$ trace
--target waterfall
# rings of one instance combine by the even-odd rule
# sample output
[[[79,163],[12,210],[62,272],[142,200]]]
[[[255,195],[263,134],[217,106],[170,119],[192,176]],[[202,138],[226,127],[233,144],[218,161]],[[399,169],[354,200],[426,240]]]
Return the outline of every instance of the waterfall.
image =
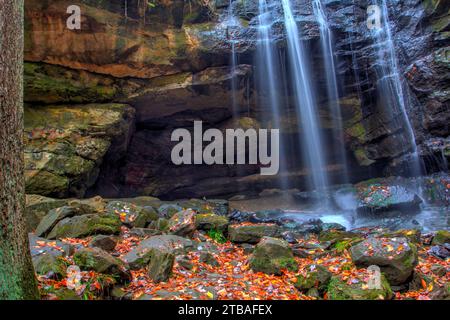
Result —
[[[339,96],[335,62],[335,58],[332,34],[327,21],[326,15],[322,6],[321,0],[313,0],[314,13],[320,25],[320,29],[322,53],[324,58],[324,64],[327,83],[327,91],[330,113],[332,117],[333,129],[333,137],[337,139],[338,143],[334,143],[333,146],[334,151],[343,167],[343,177],[342,182],[348,182],[348,171],[345,145],[345,141],[342,122],[341,106],[339,100]]]
[[[260,98],[260,105],[269,104],[270,110],[271,111],[268,120],[272,122],[272,127],[281,130],[281,107],[280,96],[283,91],[282,82],[281,64],[276,44],[273,40],[271,32],[272,22],[272,16],[267,4],[267,0],[259,0],[258,33],[256,70],[259,94]],[[281,169],[285,168],[284,146],[283,139],[280,139],[280,163]],[[288,185],[287,176],[282,173],[279,177],[280,188],[286,189]]]
[[[234,14],[232,0],[230,0],[228,10],[226,21],[227,27],[227,36],[229,40],[231,47],[230,63],[231,67],[231,88],[232,94],[231,96],[233,115],[234,118],[238,118],[239,114],[239,110],[237,100],[237,86],[238,88],[237,78],[235,75],[238,62],[237,54],[236,49],[236,42],[234,38],[233,29],[240,25]]]
[[[412,148],[413,162],[409,173],[413,175],[420,175],[421,171],[420,166],[420,161],[418,156],[414,133],[412,126],[407,113],[407,98],[403,86],[403,81],[398,64],[395,49],[395,45],[392,36],[389,17],[388,8],[385,0],[381,0],[382,16],[382,28],[372,30],[372,34],[376,42],[375,46],[377,50],[377,65],[378,87],[379,93],[383,101],[384,106],[395,108],[400,114],[401,119],[406,131],[408,142]]]
[[[289,64],[291,69],[292,85],[294,92],[296,108],[301,119],[302,133],[300,137],[306,162],[311,172],[312,186],[315,190],[325,191],[328,184],[328,179],[325,170],[325,165],[323,148],[323,144],[320,132],[319,121],[317,114],[318,112],[315,99],[311,85],[312,79],[309,68],[309,64],[305,51],[304,45],[300,40],[300,35],[291,7],[289,0],[282,0],[282,4],[284,13],[285,26],[287,37],[287,44]]]

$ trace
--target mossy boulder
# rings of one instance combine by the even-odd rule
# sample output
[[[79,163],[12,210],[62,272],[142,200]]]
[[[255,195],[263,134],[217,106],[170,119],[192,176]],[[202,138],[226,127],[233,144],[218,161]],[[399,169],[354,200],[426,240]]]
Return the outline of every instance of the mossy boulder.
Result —
[[[353,283],[350,284],[342,280],[341,280],[339,276],[332,276],[327,287],[327,296],[329,300],[388,300],[393,297],[393,293],[389,284],[389,283],[383,275],[381,275],[381,289],[370,289],[363,287],[364,283],[363,282]]]
[[[414,268],[418,262],[417,247],[405,238],[369,238],[361,242],[350,248],[350,252],[352,259],[356,266],[366,268],[372,265],[379,266],[382,271],[391,285],[399,285],[405,283],[411,278]]]
[[[44,216],[37,227],[35,231],[36,236],[44,236],[49,233],[56,224],[63,219],[68,217],[72,217],[76,215],[79,215],[83,212],[77,208],[66,206],[62,207],[50,210],[47,215]]]
[[[446,243],[450,243],[450,232],[446,230],[440,230],[436,232],[433,238],[432,243],[434,245],[442,245]]]
[[[175,255],[173,253],[166,250],[152,249],[150,259],[148,266],[148,274],[151,279],[156,283],[168,281],[172,273],[174,263],[175,259]]]
[[[164,251],[175,254],[181,254],[192,249],[194,245],[191,240],[174,235],[157,235],[144,240],[135,248],[126,254],[123,258],[130,266],[133,269],[138,269],[147,266],[151,259],[153,254],[154,250]]]
[[[250,257],[249,262],[251,269],[256,272],[261,272],[269,274],[281,275],[283,268],[294,272],[298,270],[298,265],[294,258],[292,251],[287,242],[283,240],[269,237],[264,237],[258,244]]]
[[[309,290],[313,288],[317,288],[321,292],[325,290],[332,275],[330,271],[324,266],[314,264],[307,267],[306,270],[307,271],[306,276],[302,275],[298,275],[294,284],[297,289],[303,292],[307,292]]]
[[[93,270],[97,272],[105,274],[109,274],[118,278],[122,282],[131,281],[131,274],[128,269],[129,269],[128,265],[119,259],[114,257],[105,251],[99,248],[83,248],[75,253],[73,257],[74,263],[78,266],[83,270]]]
[[[205,214],[197,214],[196,217],[196,228],[199,230],[203,230],[207,231],[212,230],[217,230],[222,232],[226,231],[229,223],[229,219],[228,218],[224,216],[220,216],[212,213],[207,213]]]
[[[87,215],[75,216],[71,218],[66,218],[58,222],[49,234],[48,239],[65,238],[79,238],[97,234],[117,234],[120,232],[121,222],[118,216],[109,214],[100,215],[94,214],[89,214]]]
[[[248,243],[255,244],[259,242],[264,236],[271,237],[278,237],[280,234],[280,229],[277,225],[273,224],[267,224],[241,225],[238,224],[234,225],[228,225],[228,236],[231,241],[237,243]]]
[[[106,207],[106,212],[117,215],[124,224],[130,226],[130,227],[143,228],[147,227],[151,222],[157,220],[159,216],[155,209],[149,206],[143,207],[131,203],[120,201],[110,201]]]

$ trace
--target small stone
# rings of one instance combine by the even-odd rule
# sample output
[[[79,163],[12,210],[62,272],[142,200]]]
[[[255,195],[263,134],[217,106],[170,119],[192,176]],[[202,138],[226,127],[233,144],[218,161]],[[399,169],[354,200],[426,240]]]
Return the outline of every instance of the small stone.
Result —
[[[210,265],[213,266],[219,266],[219,263],[212,253],[205,251],[200,253],[199,261]]]

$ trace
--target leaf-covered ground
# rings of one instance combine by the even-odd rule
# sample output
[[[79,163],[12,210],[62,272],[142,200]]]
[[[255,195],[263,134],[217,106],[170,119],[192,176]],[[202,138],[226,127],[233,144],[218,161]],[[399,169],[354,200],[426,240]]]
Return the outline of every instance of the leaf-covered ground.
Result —
[[[114,281],[112,277],[91,271],[82,272],[79,281],[80,286],[73,297],[79,297],[83,299],[103,299],[112,297],[130,299],[221,299],[250,300],[254,299],[295,300],[310,300],[318,298],[300,293],[294,286],[298,274],[306,275],[312,264],[324,266],[331,272],[349,284],[361,284],[361,288],[367,289],[368,273],[366,269],[356,269],[348,252],[344,247],[326,251],[321,248],[307,250],[307,258],[295,258],[299,265],[299,272],[289,272],[285,270],[281,276],[269,275],[259,272],[253,272],[249,267],[248,260],[249,256],[241,246],[229,242],[218,243],[207,236],[196,232],[193,239],[200,242],[214,245],[213,255],[219,264],[215,266],[199,261],[200,248],[186,254],[192,264],[192,269],[187,269],[176,262],[173,268],[173,274],[169,281],[156,284],[149,278],[145,269],[132,271],[132,281],[127,285],[118,288],[112,293],[111,286]],[[419,286],[414,290],[404,291],[395,293],[394,299],[409,299],[426,300],[430,299],[434,292],[450,281],[449,262],[430,255],[426,247],[422,246],[419,249],[419,263],[415,268],[420,280]],[[67,287],[67,278],[58,281],[50,279],[44,276],[38,276],[40,287],[45,299],[55,299],[62,298],[54,292]],[[141,242],[142,238],[128,235],[128,230],[123,227],[123,234],[112,255],[120,258]],[[307,240],[300,240],[304,246],[313,248],[320,244],[317,238],[313,236]],[[73,244],[87,246],[90,238],[82,239],[64,239],[63,241]],[[437,275],[432,271],[441,265],[447,272],[441,276]],[[399,254],[402,248],[386,248],[394,254]],[[74,262],[69,256],[66,260],[68,266]],[[320,298],[328,299],[326,291]],[[49,242],[37,245],[53,245]]]

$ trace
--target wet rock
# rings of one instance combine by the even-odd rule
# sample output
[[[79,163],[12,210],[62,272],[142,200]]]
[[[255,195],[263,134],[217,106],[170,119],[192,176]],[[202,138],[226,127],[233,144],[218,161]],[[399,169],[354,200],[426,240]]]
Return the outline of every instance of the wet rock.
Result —
[[[148,275],[155,283],[164,282],[168,281],[172,273],[174,263],[175,259],[175,255],[173,253],[166,250],[153,249],[151,253],[151,257],[148,266]]]
[[[446,244],[444,245],[437,245],[433,246],[429,249],[428,253],[440,259],[444,260],[450,257],[450,245]]]
[[[283,269],[294,271],[298,271],[298,266],[295,260],[291,249],[286,241],[279,239],[268,237],[264,237],[258,244],[255,249],[249,260],[249,263],[252,270],[256,272],[263,272],[269,274],[281,275]]]
[[[341,280],[338,276],[333,276],[330,281],[327,288],[327,295],[329,300],[380,300],[378,299],[388,300],[393,297],[393,293],[389,284],[383,274],[381,277],[381,289],[371,289],[363,288],[363,282],[354,283],[350,284]]]
[[[296,232],[304,234],[314,233],[315,234],[319,234],[323,229],[323,222],[319,219],[311,219],[295,227]]]
[[[95,270],[96,272],[113,275],[118,277],[122,283],[126,282],[131,280],[131,274],[128,269],[129,269],[128,265],[119,259],[114,257],[105,251],[99,248],[84,248],[79,250],[75,253],[73,257],[75,264],[83,270]]]
[[[77,216],[70,218],[66,218],[58,222],[49,234],[48,239],[65,238],[80,238],[96,234],[117,234],[120,232],[121,222],[119,218],[115,215],[103,215],[89,214],[87,215]]]
[[[286,231],[281,234],[282,238],[288,242],[288,243],[292,244],[297,243],[297,239],[298,235],[295,233],[290,231]]]
[[[122,258],[128,263],[132,269],[138,269],[144,267],[148,264],[151,259],[153,250],[156,249],[160,251],[167,251],[174,254],[178,254],[183,253],[189,250],[193,249],[193,243],[191,240],[174,235],[161,235],[157,236],[153,236],[147,239],[142,241],[137,247],[133,249]]]
[[[215,230],[223,232],[226,231],[228,226],[229,222],[228,218],[224,216],[220,216],[215,214],[197,214],[196,217],[196,228],[199,230],[204,230],[206,231],[211,230]]]
[[[94,237],[93,237],[89,244],[90,247],[94,247],[99,248],[107,252],[111,252],[115,249],[117,242],[117,238],[113,236],[102,235],[98,235]]]
[[[334,230],[341,231],[346,231],[346,228],[342,225],[338,223],[323,223],[322,226],[322,231]]]
[[[447,243],[449,243],[450,245],[450,232],[445,230],[439,230],[441,231],[437,231],[434,236],[432,241],[432,245],[443,245]]]
[[[279,227],[274,224],[257,224],[253,225],[229,225],[228,230],[228,234],[230,241],[237,243],[248,243],[255,244],[259,242],[264,236],[271,237],[276,237],[279,235],[280,231]]]
[[[193,234],[196,229],[196,212],[190,209],[188,209],[179,212],[172,216],[169,221],[168,225],[169,231],[172,234],[184,237],[189,237]]]
[[[417,248],[405,238],[368,238],[368,239],[350,248],[350,252],[352,259],[356,266],[366,268],[372,265],[376,265],[380,267],[390,284],[395,285],[399,285],[405,283],[412,275],[414,268],[418,262]]]
[[[122,222],[126,225],[133,227],[140,228],[144,228],[150,223],[158,219],[158,214],[156,210],[151,207],[141,207],[134,204],[120,201],[112,201],[108,203],[106,208],[106,212],[118,215]]]
[[[329,281],[331,278],[332,274],[326,267],[319,265],[314,265],[314,264],[306,267],[306,275],[301,275],[297,276],[297,281],[293,284],[299,291],[305,292],[313,288],[317,288],[321,292],[325,291]]]
[[[410,214],[419,212],[422,201],[419,196],[400,186],[386,186],[374,184],[362,189],[359,194],[360,200],[356,211],[360,214],[379,214],[388,212],[397,211]]]

